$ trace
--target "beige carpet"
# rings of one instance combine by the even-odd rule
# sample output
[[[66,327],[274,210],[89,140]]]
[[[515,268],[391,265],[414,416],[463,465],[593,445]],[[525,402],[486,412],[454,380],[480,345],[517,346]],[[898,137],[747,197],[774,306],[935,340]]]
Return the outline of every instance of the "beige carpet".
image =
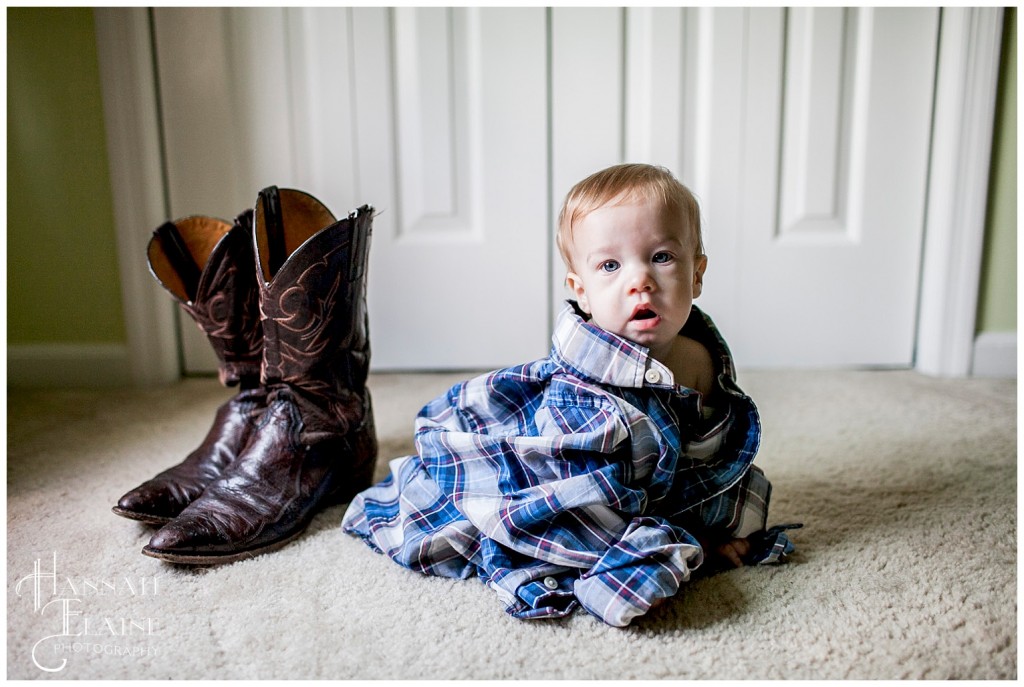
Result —
[[[775,484],[772,522],[804,521],[806,528],[793,533],[798,552],[789,566],[735,570],[687,585],[677,597],[627,629],[614,629],[581,612],[564,621],[524,622],[505,616],[495,594],[478,582],[430,578],[406,571],[339,531],[344,506],[322,513],[305,536],[278,552],[233,565],[196,570],[170,566],[139,554],[152,530],[109,512],[121,493],[184,456],[200,440],[225,393],[213,379],[193,379],[160,391],[8,392],[7,669],[9,678],[369,678],[451,679],[818,678],[1015,678],[1017,674],[1016,381],[937,380],[906,372],[743,373],[739,381],[760,405],[766,434],[758,461]],[[465,375],[375,375],[372,380],[381,446],[378,475],[384,475],[386,459],[411,451],[412,418],[422,404]]]

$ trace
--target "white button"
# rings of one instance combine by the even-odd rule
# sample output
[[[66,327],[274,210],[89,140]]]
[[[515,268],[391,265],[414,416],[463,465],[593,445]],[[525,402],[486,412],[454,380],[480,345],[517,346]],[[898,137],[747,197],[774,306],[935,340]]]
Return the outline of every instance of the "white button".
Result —
[[[544,578],[543,583],[545,587],[551,590],[554,590],[558,588],[558,583],[556,579],[550,576]]]
[[[661,381],[661,373],[657,369],[651,368],[646,371],[644,376],[646,381],[651,384],[656,384]]]

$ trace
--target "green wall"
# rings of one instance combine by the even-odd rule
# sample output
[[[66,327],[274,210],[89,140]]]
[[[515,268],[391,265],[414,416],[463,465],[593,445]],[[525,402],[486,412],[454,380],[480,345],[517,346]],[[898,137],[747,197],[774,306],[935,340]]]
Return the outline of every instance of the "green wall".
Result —
[[[8,8],[7,13],[7,137],[8,344],[73,343],[120,343],[125,342],[94,23],[91,8]]]
[[[1006,16],[1000,82],[1000,94],[996,112],[993,159],[990,181],[990,190],[977,324],[977,331],[1016,331],[1017,254],[1017,51],[1016,8],[1009,8]]]

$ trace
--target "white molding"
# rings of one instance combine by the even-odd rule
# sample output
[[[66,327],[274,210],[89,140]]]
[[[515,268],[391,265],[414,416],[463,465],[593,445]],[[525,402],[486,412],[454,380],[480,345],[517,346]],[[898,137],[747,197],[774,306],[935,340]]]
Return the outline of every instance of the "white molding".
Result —
[[[626,130],[625,116],[641,114],[635,109],[625,113],[623,99],[626,57],[623,44],[625,11],[621,8],[555,6],[547,10],[550,53],[548,57],[550,96],[548,103],[549,144],[548,159],[548,193],[550,201],[550,251],[549,316],[548,331],[553,333],[555,319],[564,302],[571,294],[565,286],[565,267],[555,244],[558,214],[565,195],[574,184],[595,171],[624,161],[622,156],[626,146],[623,136]]]
[[[975,338],[971,366],[971,376],[980,377],[1017,378],[1017,335],[1016,331],[998,332],[982,332]]]
[[[13,344],[7,346],[7,383],[9,388],[61,388],[88,387],[114,387],[131,385],[132,377],[129,367],[129,354],[127,346],[120,344]]]
[[[683,161],[690,150],[685,136],[692,133],[687,108],[689,104],[687,81],[687,53],[691,41],[679,39],[686,35],[688,10],[681,7],[628,7],[625,11],[625,47],[624,114],[624,160],[646,162],[665,166],[679,175],[683,174]]]
[[[166,203],[161,157],[157,99],[149,16],[147,8],[96,8],[94,12],[111,181],[121,287],[127,344],[126,349],[130,382],[138,386],[153,386],[172,382],[181,377],[173,301],[162,291],[148,272],[145,255],[151,230],[166,220]],[[67,349],[69,355],[80,349]]]
[[[923,259],[915,367],[921,373],[943,376],[966,376],[970,371],[979,286],[999,61],[1003,9],[998,8],[960,7],[942,9],[941,30]]]

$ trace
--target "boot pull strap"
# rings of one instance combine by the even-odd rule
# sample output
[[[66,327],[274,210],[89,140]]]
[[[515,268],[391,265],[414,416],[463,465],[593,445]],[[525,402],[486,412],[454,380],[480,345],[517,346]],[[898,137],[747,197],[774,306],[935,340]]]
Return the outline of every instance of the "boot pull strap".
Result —
[[[201,271],[175,224],[171,222],[166,222],[154,231],[166,256],[172,267],[181,279],[189,302],[195,302]]]
[[[286,247],[279,189],[275,186],[271,186],[262,190],[259,195],[263,206],[264,221],[269,255],[268,259],[269,277],[273,278],[286,259]]]

